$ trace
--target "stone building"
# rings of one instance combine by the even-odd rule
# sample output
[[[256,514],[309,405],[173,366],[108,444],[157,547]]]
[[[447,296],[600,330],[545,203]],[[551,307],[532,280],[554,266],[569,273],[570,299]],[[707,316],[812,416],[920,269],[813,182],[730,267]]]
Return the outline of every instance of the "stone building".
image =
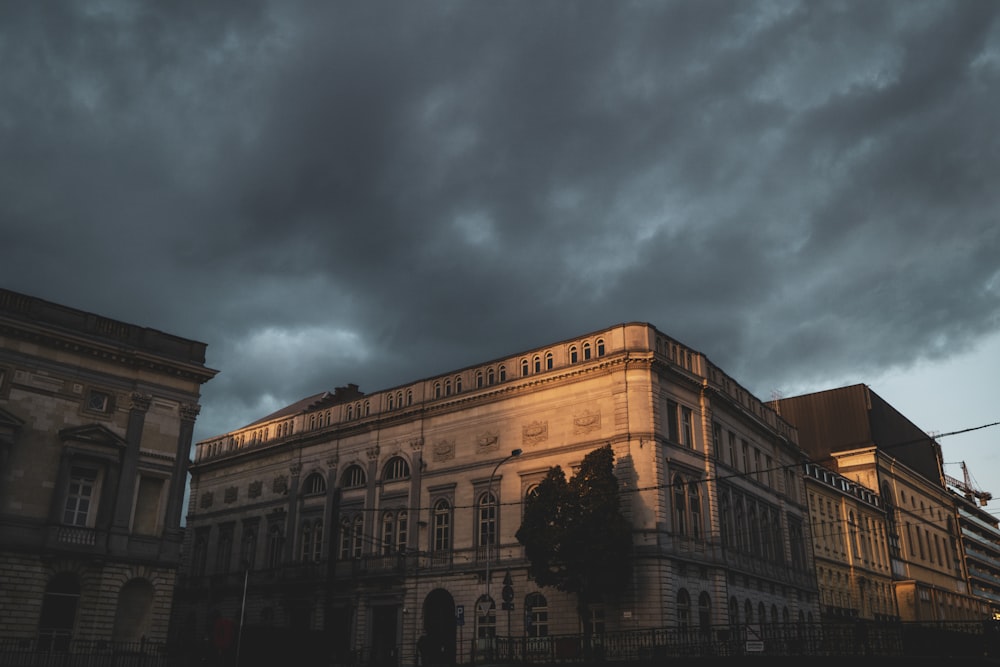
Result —
[[[248,639],[260,639],[275,627],[297,632],[302,642],[316,632],[338,659],[413,665],[419,638],[440,658],[466,662],[490,650],[493,636],[523,638],[524,650],[549,651],[548,636],[572,633],[668,628],[719,638],[736,626],[817,621],[819,612],[801,467],[805,460],[794,429],[704,356],[644,323],[628,323],[366,395],[353,385],[312,396],[242,428],[196,443],[188,521],[188,553],[175,604],[178,638],[199,636],[220,619],[244,620]],[[589,451],[611,445],[625,513],[633,528],[633,575],[629,588],[578,615],[574,598],[536,585],[528,577],[523,547],[515,540],[523,501],[552,465],[560,465],[569,475]]]
[[[989,606],[971,592],[961,551],[955,499],[945,486],[940,445],[864,384],[859,384],[780,400],[774,404],[782,417],[797,427],[801,444],[811,458],[865,489],[878,492],[886,517],[885,531],[897,610],[901,621],[968,621],[989,618]],[[868,527],[869,534],[876,540],[881,531]]]
[[[871,621],[898,621],[886,530],[886,512],[878,493],[812,461],[805,465],[805,478],[813,540],[812,544],[823,620],[829,623],[857,619]]]
[[[180,524],[191,443],[201,385],[216,374],[204,366],[204,344],[0,289],[0,637],[66,645],[71,640],[166,640],[183,535]]]

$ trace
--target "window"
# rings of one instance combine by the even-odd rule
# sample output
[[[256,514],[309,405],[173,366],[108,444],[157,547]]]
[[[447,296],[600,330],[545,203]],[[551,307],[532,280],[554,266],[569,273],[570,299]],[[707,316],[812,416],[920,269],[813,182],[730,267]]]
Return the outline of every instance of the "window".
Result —
[[[594,604],[587,607],[585,622],[589,624],[592,635],[597,636],[604,634],[605,630],[605,607],[601,604]]]
[[[668,438],[675,443],[680,442],[678,419],[678,404],[674,401],[667,399],[666,404]]]
[[[603,357],[605,354],[605,343],[603,339],[598,339],[596,344],[597,352],[597,357]]]
[[[533,359],[534,372],[537,373],[541,371],[541,359],[539,356],[535,356]]]
[[[477,371],[476,376],[476,384],[477,388],[482,388],[484,385],[483,379],[483,375],[481,371]]]
[[[455,387],[455,392],[457,393],[461,393],[463,389],[462,384],[462,378],[460,377],[455,377],[454,381]]]
[[[730,625],[739,625],[739,604],[737,598],[734,596],[729,599],[729,621]]]
[[[256,527],[244,523],[241,545],[240,558],[242,567],[247,570],[252,569],[255,563],[257,540],[257,532]]]
[[[364,487],[366,483],[366,476],[364,471],[360,466],[355,464],[348,467],[345,471],[342,480],[342,486],[345,488],[355,488]]]
[[[590,360],[592,356],[592,350],[591,346],[589,342],[585,342],[582,347],[583,355],[583,360]]]
[[[109,412],[111,404],[111,397],[109,393],[92,389],[88,394],[86,407],[90,411],[104,413]]]
[[[674,533],[677,535],[687,535],[686,524],[686,504],[685,487],[684,480],[678,476],[674,478]]]
[[[680,630],[684,630],[688,629],[690,625],[690,597],[686,589],[681,588],[678,592],[677,597],[677,624]]]
[[[528,595],[525,600],[525,615],[527,623],[527,637],[544,637],[548,636],[548,624],[547,599],[540,593],[536,592]]]
[[[352,518],[346,517],[341,521],[340,550],[340,560],[346,560],[353,558],[360,558],[362,554],[363,524],[363,518],[359,515]]]
[[[495,370],[491,367],[487,372],[487,384],[492,386],[495,382]]]
[[[268,532],[268,545],[267,564],[270,569],[276,568],[281,564],[282,558],[282,549],[284,542],[284,538],[281,527],[277,525],[272,525]]]
[[[436,382],[434,385],[434,395],[436,399],[440,398],[442,397],[442,393],[441,384]]]
[[[731,514],[731,504],[729,492],[723,492],[720,497],[719,524],[720,522],[720,537],[723,548],[730,548],[734,546],[734,540],[731,533],[733,524]]]
[[[734,468],[738,468],[739,466],[736,444],[736,436],[734,432],[730,431],[728,432],[729,454],[729,464]]]
[[[215,571],[218,573],[226,573],[230,571],[232,553],[233,539],[233,525],[221,526],[217,544]]]
[[[54,576],[47,585],[44,594],[39,622],[39,637],[48,642],[47,647],[54,648],[68,646],[75,624],[75,616],[80,595],[80,586],[76,574],[65,572]]]
[[[574,345],[569,348],[569,352],[570,362],[574,364],[578,362],[578,348]]]
[[[412,390],[408,390],[406,396],[407,407],[408,406],[412,406],[413,402],[413,395]]]
[[[552,370],[554,365],[554,358],[552,352],[545,353],[545,362],[546,370]]]
[[[487,492],[480,495],[478,503],[478,545],[481,547],[495,547],[496,543],[496,499],[491,493]]]
[[[306,495],[316,495],[326,493],[326,483],[323,477],[320,473],[312,473],[307,477],[303,486],[303,493]]]
[[[340,541],[339,558],[342,560],[348,560],[351,556],[351,546],[352,526],[351,521],[347,518],[341,519],[340,530]]]
[[[499,376],[499,382],[503,382],[507,380],[507,375],[506,368],[504,365],[500,365],[498,372]]]
[[[304,562],[318,562],[321,560],[322,544],[322,520],[318,519],[308,519],[302,522],[301,531],[301,538],[300,559]]]
[[[722,426],[717,422],[713,422],[712,426],[713,444],[713,450],[711,453],[712,458],[718,460],[722,460]]]
[[[383,480],[388,481],[401,480],[409,478],[410,474],[409,466],[406,460],[399,456],[395,456],[386,463],[383,474]]]
[[[699,484],[693,481],[688,484],[688,502],[691,519],[691,535],[696,540],[701,540],[701,505]]]
[[[450,534],[451,516],[451,509],[448,501],[441,499],[436,502],[434,506],[433,531],[433,545],[434,551],[445,551],[450,550],[451,546]]]
[[[445,381],[445,395],[449,397],[452,393],[452,383],[450,379]]]
[[[703,591],[699,596],[699,629],[702,634],[709,634],[711,627],[711,603],[709,594]]]
[[[200,528],[195,531],[195,535],[192,556],[192,562],[191,566],[192,572],[195,576],[202,576],[206,574],[209,533],[209,528]]]
[[[390,393],[387,398],[387,409],[391,412],[394,408],[394,396]]]
[[[527,359],[521,361],[521,377],[525,377],[529,375],[529,365]]]
[[[481,615],[481,607],[485,605],[476,604],[477,616],[477,637],[480,639],[490,639],[495,637],[496,623],[496,609],[495,602],[489,597],[484,595],[480,596],[479,601],[488,603],[487,615]]]
[[[682,407],[681,410],[681,444],[687,447],[693,447],[694,441],[693,437],[692,412],[690,408]]]
[[[96,469],[78,466],[71,466],[70,479],[66,500],[63,523],[74,526],[84,527],[91,525],[90,512],[95,495],[98,473]]]
[[[405,510],[399,511],[388,511],[383,514],[382,527],[382,551],[383,555],[389,555],[401,552],[405,550],[408,531],[408,516]]]

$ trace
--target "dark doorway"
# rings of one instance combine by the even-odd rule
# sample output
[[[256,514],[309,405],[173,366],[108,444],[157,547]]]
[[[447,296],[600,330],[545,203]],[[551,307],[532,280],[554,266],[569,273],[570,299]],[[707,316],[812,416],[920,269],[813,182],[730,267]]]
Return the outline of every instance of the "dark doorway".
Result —
[[[423,665],[455,665],[456,639],[456,617],[454,600],[450,593],[443,589],[435,589],[428,594],[423,605],[424,635],[420,641],[421,656]]]
[[[398,663],[399,650],[398,643],[398,627],[399,607],[395,605],[383,605],[372,607],[372,648],[371,663],[377,667],[395,667]]]

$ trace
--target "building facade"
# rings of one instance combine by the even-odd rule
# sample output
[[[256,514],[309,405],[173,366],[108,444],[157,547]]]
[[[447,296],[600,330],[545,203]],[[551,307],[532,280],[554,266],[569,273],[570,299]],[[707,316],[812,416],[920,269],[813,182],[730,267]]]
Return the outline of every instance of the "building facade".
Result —
[[[0,637],[66,645],[72,640],[130,641],[166,639],[183,536],[180,524],[191,444],[201,385],[216,373],[204,366],[206,345],[5,290],[0,290]]]
[[[865,385],[860,384],[779,400],[775,405],[782,417],[797,427],[802,445],[811,458],[866,489],[877,492],[885,512],[884,531],[889,554],[896,607],[901,621],[933,622],[982,620],[990,617],[988,606],[971,592],[961,550],[954,495],[945,487],[940,445]],[[869,533],[877,539],[882,530],[868,527]]]
[[[886,512],[877,493],[819,464],[810,462],[805,465],[805,479],[813,538],[812,542],[823,620],[830,622],[858,619],[869,621],[898,621],[886,530]]]
[[[1000,523],[995,516],[984,508],[992,495],[987,492],[979,492],[971,487],[967,479],[963,481],[951,479],[945,476],[952,490],[957,511],[957,520],[961,535],[961,549],[968,577],[971,592],[989,604],[993,620],[1000,620]]]
[[[188,519],[188,554],[175,605],[178,638],[202,636],[223,618],[255,630],[248,637],[262,637],[273,627],[322,634],[336,659],[411,664],[419,644],[433,648],[434,658],[466,662],[488,655],[496,637],[521,637],[525,651],[549,651],[551,635],[669,627],[710,637],[738,626],[818,620],[819,609],[809,531],[807,500],[800,470],[804,460],[794,429],[705,357],[644,323],[630,323],[370,394],[353,385],[312,396],[242,428],[197,443]],[[555,464],[570,474],[588,453],[607,444],[613,449],[625,516],[632,524],[633,574],[630,587],[579,614],[574,597],[538,587],[528,577],[524,550],[515,538],[524,499]]]

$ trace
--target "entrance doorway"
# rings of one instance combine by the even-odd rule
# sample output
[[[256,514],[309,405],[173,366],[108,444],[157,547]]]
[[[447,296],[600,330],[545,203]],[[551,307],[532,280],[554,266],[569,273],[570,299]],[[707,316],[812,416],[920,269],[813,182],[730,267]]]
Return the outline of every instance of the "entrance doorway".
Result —
[[[382,605],[372,607],[372,664],[377,667],[397,667],[399,655],[398,636],[399,605]]]
[[[424,633],[419,642],[422,664],[431,666],[455,664],[456,648],[456,620],[454,599],[446,589],[435,589],[428,594],[423,604]]]

